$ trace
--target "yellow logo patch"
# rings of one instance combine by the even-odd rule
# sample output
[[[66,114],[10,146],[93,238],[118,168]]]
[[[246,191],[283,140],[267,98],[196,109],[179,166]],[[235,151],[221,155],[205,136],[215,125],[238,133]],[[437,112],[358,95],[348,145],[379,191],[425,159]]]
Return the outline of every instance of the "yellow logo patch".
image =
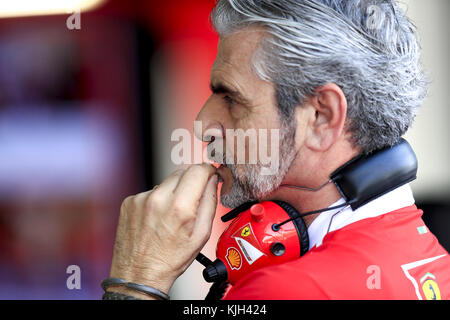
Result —
[[[423,291],[426,299],[429,300],[441,300],[441,297],[439,288],[436,282],[432,279],[428,279],[423,283],[422,288]]]
[[[241,235],[242,237],[246,237],[250,235],[251,233],[250,229],[247,225],[246,227],[242,229]]]

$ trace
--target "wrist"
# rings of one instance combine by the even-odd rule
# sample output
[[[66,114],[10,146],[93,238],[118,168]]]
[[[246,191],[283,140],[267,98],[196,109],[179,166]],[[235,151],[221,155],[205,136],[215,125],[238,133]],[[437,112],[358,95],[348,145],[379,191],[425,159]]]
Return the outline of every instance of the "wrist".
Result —
[[[105,292],[109,294],[105,299],[109,300],[117,298],[115,295],[119,297],[124,296],[130,296],[138,299],[147,300],[169,300],[170,298],[167,293],[159,289],[155,286],[151,286],[143,283],[139,283],[131,281],[127,281],[126,279],[117,277],[111,277],[103,280],[101,286]]]
[[[159,275],[153,272],[145,272],[144,276],[143,272],[135,271],[126,272],[124,271],[113,271],[112,269],[110,276],[112,278],[122,278],[129,282],[136,283],[155,288],[167,294],[170,290],[176,278],[173,278],[159,274]],[[148,274],[152,274],[152,277],[149,277]],[[132,290],[128,288],[126,290]]]

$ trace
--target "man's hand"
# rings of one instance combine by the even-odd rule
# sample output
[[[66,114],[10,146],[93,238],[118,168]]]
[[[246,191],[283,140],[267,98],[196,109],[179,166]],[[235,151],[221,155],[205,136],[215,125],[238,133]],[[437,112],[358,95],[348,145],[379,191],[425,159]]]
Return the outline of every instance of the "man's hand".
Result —
[[[119,278],[153,287],[167,293],[176,279],[188,268],[209,238],[217,204],[217,178],[216,169],[211,165],[207,164],[191,165],[188,169],[177,171],[167,178],[162,184],[150,191],[126,198],[122,204],[117,231],[110,276]],[[124,292],[125,291],[112,288],[110,291]],[[142,297],[142,295],[134,294],[136,296]],[[125,292],[130,295],[130,290]]]

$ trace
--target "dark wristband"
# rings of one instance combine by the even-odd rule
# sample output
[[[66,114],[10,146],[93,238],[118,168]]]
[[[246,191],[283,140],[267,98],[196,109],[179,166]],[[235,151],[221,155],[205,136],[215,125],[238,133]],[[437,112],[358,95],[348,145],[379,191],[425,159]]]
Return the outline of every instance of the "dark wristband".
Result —
[[[103,300],[141,300],[141,299],[127,295],[121,293],[115,292],[105,292],[102,297]]]
[[[169,300],[170,298],[168,295],[157,289],[140,284],[129,282],[125,283],[125,287],[148,295],[161,300]]]
[[[167,294],[155,288],[140,284],[131,282],[127,282],[127,281],[121,278],[107,278],[102,281],[101,286],[104,291],[107,292],[107,289],[111,286],[118,286],[125,287],[134,291],[140,292],[160,300],[168,300],[171,298]],[[124,300],[123,298],[119,300]]]

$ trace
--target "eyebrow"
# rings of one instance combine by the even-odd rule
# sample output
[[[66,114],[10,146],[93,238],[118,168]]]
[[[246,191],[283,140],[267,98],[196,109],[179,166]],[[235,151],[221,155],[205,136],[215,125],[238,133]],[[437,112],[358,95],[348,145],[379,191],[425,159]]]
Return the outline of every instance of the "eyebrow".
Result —
[[[210,86],[211,91],[215,94],[226,94],[244,104],[248,104],[248,99],[245,98],[240,92],[229,87],[226,84],[222,83],[213,84],[211,81]]]

